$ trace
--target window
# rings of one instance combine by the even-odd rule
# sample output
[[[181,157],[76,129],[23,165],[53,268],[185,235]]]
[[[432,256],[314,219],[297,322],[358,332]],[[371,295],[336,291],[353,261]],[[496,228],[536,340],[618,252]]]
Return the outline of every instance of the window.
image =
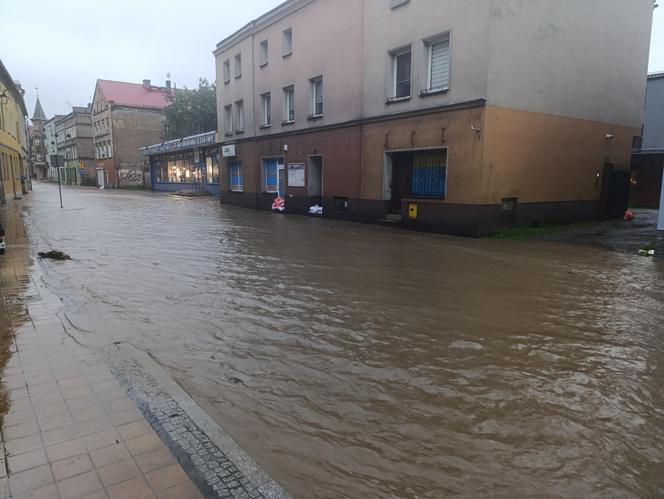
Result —
[[[413,155],[412,190],[412,195],[419,197],[444,198],[446,194],[447,154],[447,150],[439,150],[435,151],[419,152]]]
[[[271,93],[266,93],[261,96],[262,121],[262,127],[271,127]]]
[[[242,163],[243,162],[239,161],[229,163],[230,181],[231,191],[236,192],[243,192],[243,174]]]
[[[224,129],[226,135],[232,134],[233,130],[233,110],[231,104],[224,107]]]
[[[450,33],[444,35],[426,42],[428,63],[428,88],[424,91],[427,93],[445,91],[449,89],[450,74]]]
[[[208,150],[206,158],[207,182],[209,184],[219,184],[219,151],[212,151]]]
[[[294,86],[290,86],[283,89],[284,95],[284,123],[292,123],[295,121],[294,94]]]
[[[404,99],[411,96],[411,50],[409,46],[408,48],[392,54],[393,70],[393,99]]]
[[[223,77],[224,83],[229,83],[230,81],[230,60],[227,60],[223,62]]]
[[[244,132],[244,113],[243,100],[240,100],[235,103],[236,119],[236,132]]]
[[[284,58],[291,55],[293,51],[293,37],[292,28],[288,28],[283,33],[283,47],[282,54]]]
[[[279,158],[272,158],[263,160],[263,164],[264,192],[269,193],[278,193],[279,189],[279,167],[283,168],[283,159]]]
[[[265,40],[260,43],[260,66],[262,67],[267,65],[268,63],[268,50],[269,52],[268,40]]]
[[[319,117],[323,115],[323,78],[321,77],[310,80],[311,87],[312,107],[312,117]]]
[[[237,54],[235,57],[235,78],[237,79],[241,77],[242,75],[242,61],[241,54]]]

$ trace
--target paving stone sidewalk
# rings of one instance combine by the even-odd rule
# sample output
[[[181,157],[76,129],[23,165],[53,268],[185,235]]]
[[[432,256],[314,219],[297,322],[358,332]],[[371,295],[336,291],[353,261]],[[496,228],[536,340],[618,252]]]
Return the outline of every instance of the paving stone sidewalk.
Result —
[[[61,302],[40,283],[33,280],[29,243],[18,206],[1,208],[0,215],[7,232],[8,252],[0,257],[0,434],[0,498],[114,498],[123,499],[156,497],[163,498],[195,498],[203,496],[109,369],[93,360],[83,361],[70,340],[65,342],[63,326],[56,313],[61,307]]]

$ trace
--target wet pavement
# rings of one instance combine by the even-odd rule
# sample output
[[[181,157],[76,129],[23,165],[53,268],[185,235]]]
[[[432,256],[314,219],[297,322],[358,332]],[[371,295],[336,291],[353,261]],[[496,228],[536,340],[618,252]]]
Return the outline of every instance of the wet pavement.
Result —
[[[574,228],[537,236],[537,240],[562,242],[612,250],[636,255],[640,250],[650,246],[654,243],[658,235],[657,227],[658,210],[653,209],[642,208],[633,210],[637,218],[630,221],[618,219],[586,224]]]
[[[193,498],[202,496],[108,369],[94,360],[86,362],[74,344],[63,335],[64,329],[55,312],[61,308],[61,300],[38,284],[41,273],[29,251],[29,242],[22,223],[19,203],[1,210],[2,220],[7,232],[8,248],[0,263],[2,301],[0,300],[0,416],[0,498],[126,498],[130,497]]]
[[[664,262],[592,247],[547,241],[504,241],[470,240],[220,206],[215,200],[178,198],[170,195],[64,189],[65,210],[58,209],[57,187],[38,183],[31,198],[25,201],[27,228],[37,251],[57,249],[71,254],[73,261],[44,263],[43,283],[63,300],[62,320],[76,341],[110,357],[123,345],[145,353],[165,369],[267,471],[297,497],[434,497],[449,496],[652,497],[664,494]]]

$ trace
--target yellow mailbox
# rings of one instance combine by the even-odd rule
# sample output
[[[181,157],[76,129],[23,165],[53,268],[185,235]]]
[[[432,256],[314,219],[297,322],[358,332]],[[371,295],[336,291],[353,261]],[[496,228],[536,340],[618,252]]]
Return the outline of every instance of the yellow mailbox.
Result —
[[[414,220],[418,219],[418,204],[414,203],[409,203],[408,208],[408,213],[409,219]]]

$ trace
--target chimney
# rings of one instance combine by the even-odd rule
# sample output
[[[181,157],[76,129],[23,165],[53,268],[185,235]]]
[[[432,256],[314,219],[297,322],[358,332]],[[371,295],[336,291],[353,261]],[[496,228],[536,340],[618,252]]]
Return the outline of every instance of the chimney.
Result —
[[[151,85],[151,81],[148,79],[144,79],[143,82],[143,87],[148,90],[149,90]]]
[[[170,93],[171,87],[171,82],[169,78],[165,83],[166,83],[166,88],[168,92],[169,93]]]

